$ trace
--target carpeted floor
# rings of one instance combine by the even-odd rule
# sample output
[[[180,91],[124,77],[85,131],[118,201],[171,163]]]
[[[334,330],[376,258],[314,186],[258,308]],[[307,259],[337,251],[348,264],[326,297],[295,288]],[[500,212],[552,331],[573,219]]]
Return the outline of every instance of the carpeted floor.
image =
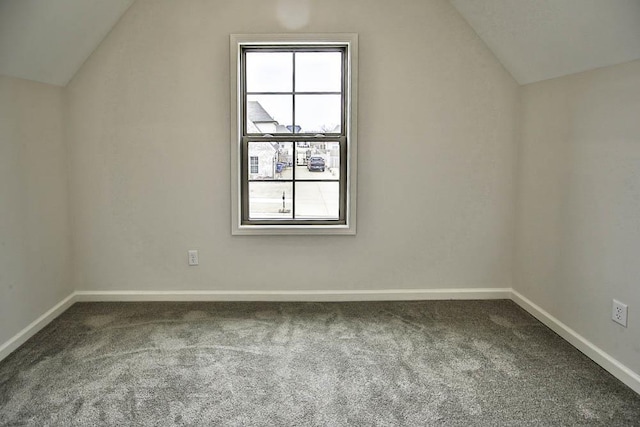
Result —
[[[510,301],[429,301],[421,302],[327,303],[77,303],[0,364],[0,425],[120,426],[209,425],[240,426],[348,426],[449,425],[455,426],[596,425],[611,426],[640,425],[640,397]]]

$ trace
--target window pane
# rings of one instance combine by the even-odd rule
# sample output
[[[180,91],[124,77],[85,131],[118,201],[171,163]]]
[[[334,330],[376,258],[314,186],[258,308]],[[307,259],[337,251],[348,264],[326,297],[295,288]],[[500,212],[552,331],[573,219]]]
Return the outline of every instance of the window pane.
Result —
[[[279,183],[277,182],[249,182],[249,219],[292,218],[292,182],[287,182]]]
[[[298,142],[296,145],[296,179],[327,180],[336,180],[340,178],[340,146],[339,142]]]
[[[292,52],[246,52],[246,78],[247,92],[292,92],[292,86],[293,78],[292,76],[293,64]]]
[[[341,95],[296,95],[295,105],[296,125],[300,127],[300,132],[307,133],[341,133]]]
[[[246,130],[248,134],[261,134],[292,133],[293,111],[293,99],[291,95],[248,95],[246,108],[247,122],[247,129]]]
[[[296,219],[339,219],[339,182],[320,182],[296,182]]]
[[[293,177],[292,169],[293,165],[293,143],[289,142],[254,142],[248,142],[248,163],[249,180],[281,180],[279,179],[291,180]]]
[[[341,62],[342,56],[341,52],[300,52],[296,54],[296,91],[319,92],[341,92],[342,78],[342,66]]]

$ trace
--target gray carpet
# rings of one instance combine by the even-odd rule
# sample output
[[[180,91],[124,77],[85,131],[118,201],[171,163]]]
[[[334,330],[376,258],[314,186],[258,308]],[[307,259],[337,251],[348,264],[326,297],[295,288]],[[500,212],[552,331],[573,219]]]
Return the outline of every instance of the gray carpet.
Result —
[[[0,425],[127,425],[161,425],[287,426],[298,425],[340,426],[501,425],[640,425],[640,397],[510,301],[432,301],[422,302],[338,303],[77,303],[0,364]]]

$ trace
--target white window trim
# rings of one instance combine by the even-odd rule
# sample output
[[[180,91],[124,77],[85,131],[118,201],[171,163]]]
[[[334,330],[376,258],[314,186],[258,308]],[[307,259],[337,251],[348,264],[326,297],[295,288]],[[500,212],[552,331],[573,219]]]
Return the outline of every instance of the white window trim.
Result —
[[[234,34],[230,35],[231,141],[231,179],[232,235],[356,235],[357,148],[357,86],[358,64],[358,34],[340,33],[338,34]],[[317,44],[322,43],[331,44],[339,43],[348,45],[348,74],[349,90],[346,94],[348,110],[347,121],[347,166],[346,225],[243,225],[241,221],[241,199],[240,194],[242,181],[240,160],[241,138],[241,113],[238,101],[240,94],[240,75],[239,64],[242,45],[273,44],[284,44],[299,43]]]

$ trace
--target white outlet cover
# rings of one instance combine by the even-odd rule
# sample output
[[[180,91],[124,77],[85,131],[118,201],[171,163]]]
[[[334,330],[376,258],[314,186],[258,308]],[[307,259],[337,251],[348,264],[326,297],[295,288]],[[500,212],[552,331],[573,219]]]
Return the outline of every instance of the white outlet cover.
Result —
[[[189,250],[188,253],[188,265],[191,266],[195,266],[199,264],[198,251],[196,250]]]
[[[627,320],[628,306],[621,302],[614,299],[612,303],[612,320],[617,323],[627,328]]]

